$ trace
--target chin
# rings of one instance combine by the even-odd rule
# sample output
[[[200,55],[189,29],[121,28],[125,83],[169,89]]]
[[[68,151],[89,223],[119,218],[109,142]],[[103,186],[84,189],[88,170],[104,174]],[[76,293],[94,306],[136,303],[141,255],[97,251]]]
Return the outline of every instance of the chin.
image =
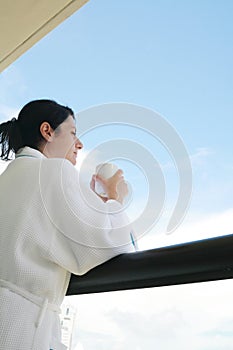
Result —
[[[65,158],[69,161],[75,166],[77,162],[76,163],[76,158],[72,157],[67,157],[69,158]]]

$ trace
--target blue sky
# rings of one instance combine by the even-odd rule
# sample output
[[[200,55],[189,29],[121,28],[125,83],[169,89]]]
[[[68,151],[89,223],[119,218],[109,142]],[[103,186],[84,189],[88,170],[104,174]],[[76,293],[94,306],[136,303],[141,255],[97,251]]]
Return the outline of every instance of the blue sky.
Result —
[[[207,133],[211,130],[208,141],[212,146],[221,147],[226,146],[226,134],[231,131],[225,127],[225,123],[229,124],[232,111],[232,40],[233,28],[231,18],[233,7],[232,1],[161,1],[147,1],[146,5],[141,1],[91,1],[26,53],[14,64],[23,76],[26,92],[19,94],[16,86],[14,93],[7,98],[8,102],[20,106],[29,99],[45,96],[50,96],[73,106],[78,110],[97,104],[114,101],[123,101],[143,105],[157,110],[167,118],[187,138],[186,142],[191,149],[200,143],[205,145]],[[214,134],[219,132],[218,139]]]
[[[223,234],[232,233],[233,197],[233,141],[232,137],[233,111],[233,41],[233,1],[229,0],[175,0],[150,0],[144,1],[122,0],[115,1],[103,0],[93,0],[59,26],[16,61],[0,75],[0,119],[4,120],[11,117],[28,101],[39,98],[51,98],[70,106],[77,112],[99,104],[114,102],[124,102],[139,105],[159,112],[176,130],[182,139],[191,159],[193,171],[193,195],[189,210],[183,223],[177,232],[167,238],[164,234],[164,227],[177,194],[178,181],[175,167],[171,165],[171,157],[160,143],[138,131],[131,129],[102,129],[101,135],[96,133],[90,138],[86,137],[85,144],[87,149],[113,135],[118,137],[126,135],[149,149],[157,158],[163,170],[166,179],[168,200],[162,221],[148,236],[141,245],[141,249]],[[208,309],[201,329],[190,330],[194,325],[189,323],[187,314],[183,319],[189,342],[189,349],[192,343],[195,350],[209,349],[228,350],[232,340],[228,338],[203,338],[203,332],[215,332],[221,323],[208,328]],[[170,309],[167,319],[173,320],[178,307],[174,304]],[[165,340],[157,339],[158,349],[167,349]],[[142,185],[139,189],[138,197],[141,202],[145,185],[142,179]],[[128,165],[128,180],[134,182],[133,172]],[[159,295],[160,304],[166,308],[167,299]],[[187,348],[187,344],[177,342],[177,349]],[[229,315],[226,330],[233,331]],[[143,348],[143,340],[138,339],[138,349]],[[128,329],[127,321],[130,317],[120,321]],[[231,284],[221,290],[224,292],[233,288]],[[155,298],[151,296],[146,299],[153,304]],[[83,312],[82,317],[84,323],[89,321]],[[139,172],[134,184],[136,187],[140,176]],[[140,318],[142,314],[142,310],[135,315]],[[124,349],[124,345],[120,345],[115,349]],[[150,342],[147,349],[154,349]],[[172,348],[176,349],[172,339]],[[198,318],[193,308],[193,315]]]
[[[128,102],[158,111],[175,128],[182,139],[192,160],[194,182],[192,202],[189,213],[209,214],[225,211],[232,207],[233,186],[231,181],[233,173],[232,137],[233,91],[233,51],[232,40],[233,32],[232,15],[233,5],[232,1],[168,1],[113,1],[91,1],[44,38],[1,74],[0,81],[0,100],[3,119],[12,112],[19,109],[31,99],[47,97],[69,105],[77,112],[98,104],[113,102]],[[162,166],[170,162],[170,157],[158,143],[152,147],[148,136],[140,138],[140,143],[151,148],[151,152],[156,152]],[[173,202],[177,192],[177,174],[174,167],[167,171],[167,192]],[[88,139],[84,145],[89,148]],[[139,136],[134,132],[135,139]]]

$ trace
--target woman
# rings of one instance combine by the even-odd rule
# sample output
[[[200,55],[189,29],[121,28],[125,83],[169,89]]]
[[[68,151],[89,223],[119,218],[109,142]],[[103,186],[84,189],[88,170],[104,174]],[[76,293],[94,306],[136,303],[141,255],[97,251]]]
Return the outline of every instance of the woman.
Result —
[[[121,253],[133,251],[130,241],[130,227],[121,205],[127,193],[127,189],[121,169],[109,180],[94,175],[91,182],[91,187],[93,191],[96,179],[100,181],[109,198],[103,201],[95,192],[80,187],[78,173],[74,167],[79,152],[83,146],[76,134],[74,113],[71,109],[50,100],[37,100],[29,103],[21,110],[18,117],[0,125],[1,159],[10,160],[11,152],[15,153],[15,158],[0,177],[0,350],[52,350],[65,349],[60,340],[59,307],[66,293],[71,273],[82,275],[94,267]]]

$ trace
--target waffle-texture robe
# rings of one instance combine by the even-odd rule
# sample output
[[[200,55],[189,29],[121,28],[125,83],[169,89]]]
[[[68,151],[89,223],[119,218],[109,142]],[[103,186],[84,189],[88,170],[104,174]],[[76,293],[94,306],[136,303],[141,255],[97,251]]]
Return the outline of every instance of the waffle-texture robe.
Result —
[[[59,308],[66,293],[71,273],[81,275],[98,265],[119,254],[134,251],[130,238],[131,228],[127,218],[118,202],[111,200],[105,203],[88,188],[84,189],[80,183],[77,170],[68,160],[56,158],[46,158],[41,152],[25,146],[16,154],[16,159],[11,162],[0,178],[0,350],[55,350],[66,349],[61,343],[60,333]]]

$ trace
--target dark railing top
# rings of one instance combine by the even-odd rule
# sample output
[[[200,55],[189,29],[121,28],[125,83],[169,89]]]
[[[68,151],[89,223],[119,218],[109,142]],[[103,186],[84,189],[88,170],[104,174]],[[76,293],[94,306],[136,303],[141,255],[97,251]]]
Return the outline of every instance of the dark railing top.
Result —
[[[149,250],[120,255],[97,267],[82,276],[78,276],[72,275],[67,295],[81,294],[103,292],[130,289],[162,286],[225,279],[233,278],[233,234],[230,235],[208,239]]]

